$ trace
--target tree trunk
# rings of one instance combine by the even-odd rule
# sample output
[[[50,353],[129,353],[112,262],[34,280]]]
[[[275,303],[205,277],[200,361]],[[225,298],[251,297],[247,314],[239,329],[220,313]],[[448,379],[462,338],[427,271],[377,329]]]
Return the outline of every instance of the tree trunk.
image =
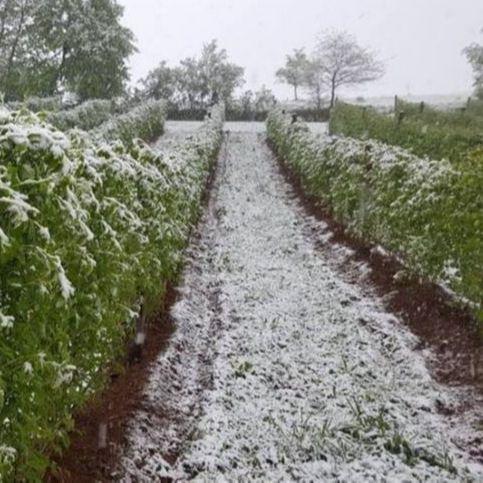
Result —
[[[320,111],[321,109],[321,94],[322,90],[320,85],[316,87],[316,92],[317,106],[317,110]]]
[[[293,85],[294,89],[294,100],[296,101],[298,100],[297,91],[297,84],[295,84]]]
[[[331,93],[330,108],[331,110],[334,106],[335,100],[335,91],[336,89],[335,84],[333,81],[331,84]]]
[[[11,73],[11,71],[18,46],[23,29],[25,18],[26,3],[25,0],[22,4],[19,22],[15,37],[12,45],[8,59],[7,64],[6,70],[4,78],[7,84]]]

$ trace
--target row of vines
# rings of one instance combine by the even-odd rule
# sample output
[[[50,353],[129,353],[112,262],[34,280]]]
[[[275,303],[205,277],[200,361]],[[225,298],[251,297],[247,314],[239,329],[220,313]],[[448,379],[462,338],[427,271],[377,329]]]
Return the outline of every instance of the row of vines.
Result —
[[[216,105],[201,128],[190,138],[162,153],[157,152],[144,143],[162,134],[165,108],[163,102],[147,102],[125,113],[106,113],[102,102],[96,115],[75,112],[90,125],[68,121],[54,121],[64,132],[54,127],[45,118],[26,111],[0,111],[0,481],[19,480],[36,481],[48,465],[46,455],[67,443],[67,433],[72,427],[72,413],[103,386],[107,364],[120,356],[127,336],[133,333],[141,306],[147,307],[163,294],[167,281],[177,276],[181,262],[181,253],[199,211],[200,200],[208,173],[221,144],[224,109]],[[89,132],[69,128],[79,126],[95,128]]]
[[[402,257],[408,270],[425,278],[443,284],[473,308],[479,319],[483,321],[481,298],[483,289],[483,147],[474,149],[457,162],[420,157],[398,146],[390,146],[374,139],[357,139],[341,136],[313,135],[303,122],[291,122],[291,117],[278,109],[271,113],[267,122],[268,136],[277,153],[301,179],[307,191],[318,198],[333,211],[335,217],[347,226],[351,232],[360,237],[382,245]],[[341,111],[336,114],[336,124],[341,122]],[[343,107],[345,116],[350,108]],[[350,134],[352,130],[340,129]]]

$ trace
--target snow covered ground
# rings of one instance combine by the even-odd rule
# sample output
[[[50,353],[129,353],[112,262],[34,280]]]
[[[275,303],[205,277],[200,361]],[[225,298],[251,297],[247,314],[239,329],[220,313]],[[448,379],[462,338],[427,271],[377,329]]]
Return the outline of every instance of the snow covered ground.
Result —
[[[347,257],[347,251],[337,247],[324,250],[315,247],[314,232],[319,240],[330,240],[326,225],[306,216],[279,172],[275,160],[263,142],[262,125],[226,123],[229,133],[222,151],[212,198],[190,250],[177,301],[171,312],[178,327],[170,345],[152,369],[142,408],[131,422],[129,438],[120,469],[114,477],[123,481],[155,481],[162,477],[218,481],[420,481],[483,480],[483,467],[467,459],[462,449],[468,439],[478,436],[478,413],[467,412],[462,416],[442,416],[437,407],[458,407],[474,398],[470,391],[454,391],[433,382],[421,354],[414,349],[418,341],[400,325],[394,315],[384,311],[381,300],[349,282],[336,270],[332,257]]]
[[[200,121],[169,121],[169,120],[165,122],[164,131],[163,135],[154,146],[156,148],[171,142],[179,142],[184,140],[188,136],[201,127],[203,123]]]
[[[328,132],[328,124],[326,121],[325,123],[319,122],[310,122],[312,123],[307,123],[307,125],[312,133],[317,134],[327,134]]]

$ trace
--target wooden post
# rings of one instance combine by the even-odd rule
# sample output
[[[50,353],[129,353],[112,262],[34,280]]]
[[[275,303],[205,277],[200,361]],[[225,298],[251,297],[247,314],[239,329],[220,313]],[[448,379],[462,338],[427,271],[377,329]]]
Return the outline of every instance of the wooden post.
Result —
[[[397,112],[398,108],[398,97],[396,94],[394,97],[394,111]]]
[[[107,448],[107,431],[108,427],[107,422],[103,422],[99,424],[98,433],[98,448],[99,450],[103,450]]]
[[[421,101],[420,106],[420,113],[423,113],[425,106],[425,105],[424,101]]]
[[[397,126],[399,127],[401,124],[405,116],[405,112],[404,111],[400,111],[397,115]]]
[[[472,96],[468,97],[467,102],[467,106],[466,106],[468,110],[470,107],[472,98],[470,97]]]

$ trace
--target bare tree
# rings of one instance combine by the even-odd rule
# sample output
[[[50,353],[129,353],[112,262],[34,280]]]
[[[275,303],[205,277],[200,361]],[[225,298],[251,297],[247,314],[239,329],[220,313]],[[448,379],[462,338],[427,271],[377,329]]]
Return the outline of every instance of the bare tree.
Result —
[[[280,80],[292,86],[294,90],[294,100],[298,100],[297,92],[298,88],[304,83],[306,72],[309,62],[307,57],[303,49],[294,49],[293,55],[286,55],[286,62],[285,66],[276,71],[276,75]]]
[[[313,63],[319,71],[318,75],[322,82],[330,91],[330,107],[333,107],[337,88],[344,85],[347,86],[360,84],[375,80],[381,77],[384,73],[384,66],[380,61],[376,60],[375,55],[370,51],[358,45],[354,37],[345,32],[333,32],[322,35],[318,42],[314,55]]]

